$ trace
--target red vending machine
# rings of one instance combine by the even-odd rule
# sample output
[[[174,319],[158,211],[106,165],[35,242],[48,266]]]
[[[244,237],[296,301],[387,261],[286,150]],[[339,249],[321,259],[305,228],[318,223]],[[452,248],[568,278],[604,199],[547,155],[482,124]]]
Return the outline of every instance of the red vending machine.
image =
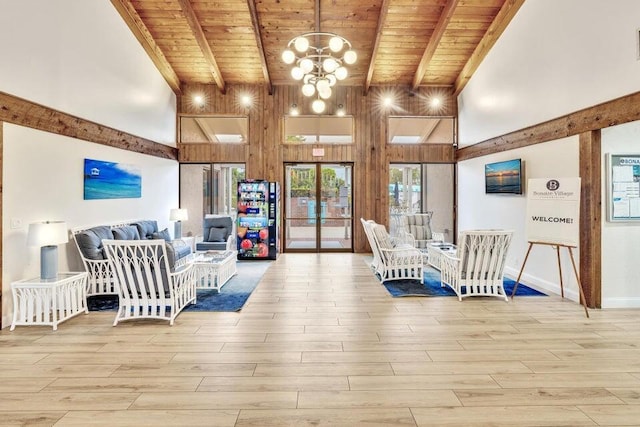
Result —
[[[280,192],[278,183],[261,180],[243,180],[238,183],[238,200],[237,210],[238,214],[236,227],[237,231],[237,239],[238,259],[242,260],[251,259],[276,259],[279,252],[279,212]]]

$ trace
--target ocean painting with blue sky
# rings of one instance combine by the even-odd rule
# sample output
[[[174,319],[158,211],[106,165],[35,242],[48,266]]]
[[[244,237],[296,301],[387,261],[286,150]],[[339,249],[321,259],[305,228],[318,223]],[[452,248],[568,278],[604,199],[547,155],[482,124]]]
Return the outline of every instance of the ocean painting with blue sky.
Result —
[[[125,164],[89,159],[84,159],[84,200],[104,199],[127,198],[141,198],[141,173],[139,169],[134,166]]]

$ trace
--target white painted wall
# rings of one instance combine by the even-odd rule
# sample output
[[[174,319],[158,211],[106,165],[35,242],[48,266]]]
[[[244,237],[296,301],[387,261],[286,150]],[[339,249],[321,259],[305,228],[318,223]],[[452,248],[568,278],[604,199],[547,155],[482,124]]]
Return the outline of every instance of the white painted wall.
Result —
[[[640,286],[638,280],[640,276],[640,244],[640,222],[614,223],[607,221],[607,204],[606,193],[607,179],[603,175],[603,195],[602,216],[603,220],[602,241],[603,266],[602,271],[602,308],[631,307],[640,307]],[[606,169],[605,165],[606,153],[621,154],[640,154],[640,122],[635,122],[608,128],[602,130],[603,171],[606,176]]]
[[[640,26],[640,0],[527,0],[482,63],[459,97],[459,147],[465,146],[532,125],[640,90],[640,62],[638,58],[638,30]]]
[[[579,174],[578,153],[578,136],[540,144],[461,162],[458,165],[458,230],[494,228],[514,230],[514,235],[508,256],[506,274],[514,278],[518,276],[528,247],[526,236],[526,195],[485,194],[484,171],[485,164],[518,158],[524,162],[523,170],[525,179],[555,177],[575,177]],[[537,244],[532,250],[524,270],[522,281],[544,291],[560,294],[556,251],[548,247]],[[567,252],[563,250],[561,254],[565,296],[578,301],[578,288]],[[580,258],[577,249],[574,254],[577,263]]]
[[[21,0],[0,2],[0,38],[3,42],[0,64],[0,90],[28,100],[154,141],[175,146],[176,122],[176,97],[109,0]]]
[[[121,18],[109,0],[23,0],[0,2],[0,38],[4,40],[0,65],[0,91],[8,93],[104,125],[175,147],[176,97]],[[169,209],[178,206],[178,162],[126,151],[5,123],[3,139],[3,301],[3,325],[8,325],[12,311],[10,281],[39,275],[39,249],[25,246],[28,223],[50,219],[65,220],[70,228],[116,221],[145,218],[159,220],[159,227],[173,227],[168,219]],[[142,198],[83,201],[83,165],[84,157],[136,165],[142,171]],[[61,270],[83,268],[72,242],[60,248],[59,265]],[[20,220],[21,226],[11,229],[11,220]]]
[[[637,0],[527,0],[480,66],[459,97],[459,146],[466,146],[536,124],[635,92],[640,91],[640,67],[638,39],[640,4]],[[516,199],[512,197],[492,199],[482,193],[481,166],[492,161],[521,157],[525,159],[528,177],[578,176],[577,136],[568,140],[556,141],[463,162],[459,165],[459,225],[461,229],[470,226],[515,228],[517,237],[508,266],[519,268],[518,262],[526,250],[524,219],[524,198]],[[603,241],[603,307],[640,306],[640,292],[636,286],[638,251],[631,242],[638,241],[638,227],[603,224]],[[557,288],[557,268],[548,262],[550,254],[536,254],[540,249],[534,249],[525,269],[526,279],[534,283]],[[638,141],[638,124],[628,129],[612,129],[603,131],[603,153],[610,150],[633,151]],[[575,281],[571,281],[569,296],[576,300]],[[562,269],[570,273],[570,264],[565,264]]]
[[[69,228],[134,219],[156,219],[160,229],[173,226],[168,217],[170,209],[178,205],[178,167],[175,161],[144,155],[6,123],[3,132],[3,243],[2,273],[3,277],[3,325],[9,326],[12,309],[10,283],[15,280],[39,276],[39,248],[26,246],[28,223],[48,220],[65,220]],[[85,157],[134,165],[142,170],[142,197],[135,199],[83,200],[83,170]],[[83,267],[74,242],[59,246],[59,271],[82,271]],[[21,226],[15,229],[11,228],[11,220],[20,220]]]

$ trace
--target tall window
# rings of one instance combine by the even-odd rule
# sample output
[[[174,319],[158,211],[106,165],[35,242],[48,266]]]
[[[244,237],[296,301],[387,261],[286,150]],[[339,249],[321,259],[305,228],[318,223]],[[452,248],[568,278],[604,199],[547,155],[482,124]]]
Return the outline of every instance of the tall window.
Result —
[[[444,233],[446,240],[452,242],[455,237],[453,229],[454,221],[453,213],[454,195],[454,164],[391,164],[389,170],[389,197],[390,231],[392,235],[399,234],[402,214],[432,212],[432,231]]]
[[[182,224],[183,235],[202,235],[202,221],[206,215],[228,215],[235,219],[237,202],[237,182],[245,177],[245,164],[232,164],[215,163],[211,164],[180,164],[180,207],[188,209],[189,219]]]

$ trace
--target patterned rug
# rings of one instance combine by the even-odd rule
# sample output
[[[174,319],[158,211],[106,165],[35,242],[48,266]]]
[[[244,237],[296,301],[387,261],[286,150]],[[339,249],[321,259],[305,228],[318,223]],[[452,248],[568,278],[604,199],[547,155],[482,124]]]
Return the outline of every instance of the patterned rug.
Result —
[[[456,296],[455,292],[448,286],[441,287],[441,281],[440,272],[433,268],[429,267],[424,269],[424,283],[421,283],[417,280],[407,280],[387,281],[383,283],[390,294],[394,297],[421,296],[431,297],[440,296]],[[517,287],[516,296],[547,296],[545,294],[520,283]],[[507,296],[511,296],[515,284],[514,280],[505,277],[503,281],[505,290]]]
[[[193,305],[189,305],[182,311],[222,311],[229,312],[240,311],[259,282],[264,274],[271,265],[271,261],[259,260],[261,261],[250,260],[252,261],[237,261],[237,267],[238,273],[234,276],[224,285],[220,291],[208,289],[197,289],[197,303]],[[117,310],[118,306],[118,299],[117,295],[108,295],[104,296],[92,296],[87,299],[88,307],[90,311],[96,311]]]

